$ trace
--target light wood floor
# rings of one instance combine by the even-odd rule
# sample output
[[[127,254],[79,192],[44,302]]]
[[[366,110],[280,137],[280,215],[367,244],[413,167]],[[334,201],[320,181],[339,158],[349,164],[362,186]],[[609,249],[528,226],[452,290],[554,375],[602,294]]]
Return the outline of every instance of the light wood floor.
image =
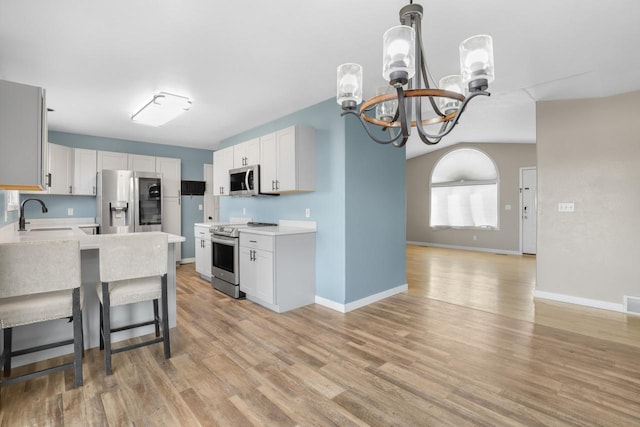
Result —
[[[408,247],[408,268],[419,270],[424,279],[409,278],[410,290],[345,315],[314,304],[279,316],[246,300],[236,301],[216,292],[196,275],[191,264],[178,268],[178,327],[171,332],[173,358],[164,360],[160,345],[114,355],[114,376],[104,377],[101,355],[96,349],[87,351],[84,363],[85,385],[75,390],[71,371],[1,388],[0,424],[8,426],[40,425],[251,426],[448,425],[588,425],[619,426],[640,425],[640,351],[638,347],[540,324],[517,316],[527,316],[529,308],[509,308],[500,314],[492,313],[490,307],[509,307],[507,299],[476,309],[445,302],[446,289],[436,290],[436,282],[447,282],[447,276],[436,271],[458,274],[465,286],[492,280],[480,260],[468,275],[468,283],[453,260],[458,256],[445,251],[431,254]],[[525,290],[533,277],[508,264],[506,255],[497,270],[507,270],[504,280]],[[431,263],[432,276],[420,265],[419,256],[440,258],[442,263]],[[515,262],[530,263],[528,259],[512,257]]]

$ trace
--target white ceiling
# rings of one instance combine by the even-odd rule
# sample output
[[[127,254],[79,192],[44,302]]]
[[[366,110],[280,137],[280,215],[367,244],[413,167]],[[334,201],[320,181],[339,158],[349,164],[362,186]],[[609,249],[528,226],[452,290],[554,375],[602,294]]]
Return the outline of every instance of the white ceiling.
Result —
[[[107,1],[57,0],[0,0],[0,78],[47,88],[50,129],[60,131],[215,150],[218,141],[335,96],[336,66],[344,62],[358,62],[364,66],[366,98],[374,95],[376,87],[384,83],[381,74],[381,40],[384,30],[398,24],[398,12],[406,0],[247,0],[240,2],[209,0],[117,0]],[[535,101],[604,96],[640,89],[640,51],[635,44],[640,38],[640,3],[636,0],[587,1],[581,0],[539,0],[526,2],[509,0],[424,0],[423,33],[426,55],[432,74],[437,78],[458,72],[458,42],[476,33],[493,35],[497,78],[490,88],[492,97],[473,100],[457,128],[438,147],[460,142],[535,142]],[[192,110],[159,129],[130,122],[130,115],[161,91],[187,96],[193,100]],[[407,144],[408,159],[430,150],[414,137]]]

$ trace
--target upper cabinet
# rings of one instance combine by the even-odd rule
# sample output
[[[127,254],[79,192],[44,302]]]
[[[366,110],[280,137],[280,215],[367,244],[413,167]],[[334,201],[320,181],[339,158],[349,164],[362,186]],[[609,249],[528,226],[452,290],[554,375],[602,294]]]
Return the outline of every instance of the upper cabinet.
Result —
[[[213,196],[221,196],[229,194],[229,170],[234,168],[234,151],[233,146],[213,152],[214,161],[213,184],[214,185],[213,192]]]
[[[97,171],[100,171],[104,169],[113,170],[128,170],[128,154],[124,153],[105,151],[97,151]]]
[[[233,164],[233,168],[236,168],[251,165],[260,164],[260,138],[256,138],[234,146],[233,145],[234,157]]]
[[[128,154],[128,170],[136,172],[156,172],[156,159],[154,156],[150,156],[133,154]]]
[[[56,144],[49,143],[49,165],[48,172],[50,175],[50,183],[49,194],[73,194],[73,148]]]
[[[73,194],[80,195],[96,195],[97,154],[96,150],[73,148]]]
[[[42,190],[47,188],[48,180],[47,171],[48,167],[47,118],[45,91],[41,88],[0,80],[0,189],[15,190]]]
[[[315,191],[315,131],[311,128],[299,126],[292,126],[260,138],[261,178],[260,184],[262,193],[270,193],[275,194],[296,192]]]
[[[181,188],[181,159],[175,158],[155,157],[155,172],[162,173],[163,175],[163,189],[162,197],[179,197]]]

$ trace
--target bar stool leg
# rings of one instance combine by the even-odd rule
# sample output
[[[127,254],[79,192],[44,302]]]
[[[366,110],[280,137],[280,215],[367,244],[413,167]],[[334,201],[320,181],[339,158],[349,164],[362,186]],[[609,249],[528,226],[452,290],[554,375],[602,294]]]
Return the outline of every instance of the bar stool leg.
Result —
[[[82,322],[80,304],[80,288],[76,288],[72,290],[73,310],[73,318],[74,340],[74,357],[75,379],[75,384],[77,388],[83,385],[83,370],[82,361],[83,341]]]
[[[164,350],[164,354],[167,359],[171,357],[170,342],[169,332],[168,309],[168,301],[167,280],[167,276],[166,274],[161,277],[162,304],[162,322]]]
[[[100,313],[99,315],[100,319],[99,340],[99,346],[100,350],[104,350],[104,340],[103,336],[104,332],[103,313],[103,303],[100,303]]]
[[[158,300],[154,298],[153,302],[154,316],[155,336],[158,337],[160,336],[160,323],[158,304]]]
[[[4,368],[4,376],[10,376],[11,370],[12,346],[12,328],[4,328],[3,331],[3,352],[5,356],[3,370]]]
[[[111,360],[112,356],[111,351],[111,342],[110,311],[110,299],[109,294],[108,283],[102,281],[103,309],[103,334],[105,357],[105,365],[106,375],[112,375],[112,367]]]

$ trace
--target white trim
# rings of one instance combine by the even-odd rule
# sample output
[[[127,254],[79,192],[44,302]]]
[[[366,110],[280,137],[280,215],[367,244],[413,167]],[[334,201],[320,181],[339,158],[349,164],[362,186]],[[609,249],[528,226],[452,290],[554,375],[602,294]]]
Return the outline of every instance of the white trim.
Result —
[[[522,253],[518,251],[488,248],[473,247],[453,245],[440,244],[424,242],[410,241],[405,242],[409,244],[421,246],[442,248],[463,250],[484,252],[501,254],[510,255],[522,255]]]
[[[195,263],[195,257],[193,258],[183,258],[180,260],[179,261],[180,264],[184,264]]]
[[[408,290],[408,284],[404,284],[394,288],[386,290],[370,296],[345,304],[338,303],[328,299],[317,296],[315,298],[315,303],[332,309],[342,313],[346,313],[376,302],[381,300],[406,291]]]
[[[534,292],[534,297],[537,298],[545,299],[573,304],[602,309],[619,312],[624,312],[624,305],[605,301],[590,299],[579,297],[536,290]]]

